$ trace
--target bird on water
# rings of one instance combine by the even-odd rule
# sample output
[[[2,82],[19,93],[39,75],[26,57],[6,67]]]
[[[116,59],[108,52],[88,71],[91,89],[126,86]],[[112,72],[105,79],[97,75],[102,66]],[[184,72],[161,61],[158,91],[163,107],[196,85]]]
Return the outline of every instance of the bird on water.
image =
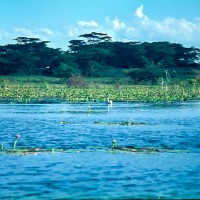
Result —
[[[107,100],[107,104],[111,106],[112,106],[112,102],[113,103],[111,99],[110,100],[110,95],[108,95]]]

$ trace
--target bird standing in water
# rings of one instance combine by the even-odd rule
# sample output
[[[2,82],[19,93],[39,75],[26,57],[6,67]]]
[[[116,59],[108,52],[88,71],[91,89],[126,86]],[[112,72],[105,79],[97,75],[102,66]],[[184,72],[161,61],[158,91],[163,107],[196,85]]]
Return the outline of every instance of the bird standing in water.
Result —
[[[110,95],[108,95],[107,100],[107,104],[111,106],[112,106],[112,102],[113,103],[111,99],[110,101]]]

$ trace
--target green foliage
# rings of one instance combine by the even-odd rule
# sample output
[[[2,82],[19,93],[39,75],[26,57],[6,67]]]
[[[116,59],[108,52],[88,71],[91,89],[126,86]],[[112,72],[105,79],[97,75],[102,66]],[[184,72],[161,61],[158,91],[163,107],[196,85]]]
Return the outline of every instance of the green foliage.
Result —
[[[127,70],[126,73],[134,80],[138,82],[145,81],[149,81],[154,84],[156,83],[159,78],[164,76],[164,69],[162,69],[160,64],[155,64],[154,61],[150,60],[149,60],[147,61],[146,62],[146,67],[144,68],[135,69]]]
[[[78,36],[82,39],[69,41],[69,50],[65,51],[48,47],[49,41],[42,41],[38,38],[19,37],[15,39],[16,44],[9,44],[4,46],[0,46],[0,75],[44,75],[60,77],[69,77],[73,74],[80,74],[81,76],[92,77],[102,77],[108,75],[104,72],[108,69],[111,73],[108,76],[116,76],[113,74],[115,70],[110,69],[124,69],[128,72],[126,74],[135,81],[146,81],[154,83],[160,78],[165,75],[165,70],[172,71],[176,68],[176,76],[179,76],[183,73],[180,71],[191,71],[192,68],[196,69],[200,66],[199,61],[200,53],[200,49],[194,47],[186,48],[179,44],[164,42],[143,43],[137,42],[113,42],[111,37],[103,33],[92,32]],[[122,72],[117,76],[122,76]]]
[[[100,77],[101,75],[101,70],[105,68],[105,66],[103,66],[97,62],[95,61],[90,61],[88,64],[90,71],[89,69],[90,77]]]
[[[146,59],[148,60],[147,62],[151,61],[152,62],[156,65],[162,65],[162,67],[168,67],[166,68],[174,67],[176,64],[175,56],[176,52],[173,47],[173,44],[171,44],[168,42],[158,42],[148,43],[146,42],[142,44],[142,45],[144,49],[144,57],[145,61]]]
[[[61,63],[60,66],[54,69],[53,70],[53,75],[57,77],[63,77],[68,78],[70,77],[74,74],[78,74],[81,72],[76,68],[78,67],[74,67],[64,63]]]
[[[45,74],[48,70],[47,71],[48,67],[53,65],[54,67],[58,66],[58,57],[61,53],[59,49],[54,49],[47,47],[47,41],[40,41],[40,39],[36,38],[17,37],[16,42],[17,40],[17,44],[14,45],[10,44],[0,48],[0,61],[3,65],[4,66],[3,71],[1,67],[0,70],[0,74],[17,74],[38,75]]]
[[[95,86],[94,82],[89,84],[83,76],[74,75],[69,78],[66,87],[66,83],[62,83],[60,79],[56,78],[52,78],[44,77],[39,81],[38,77],[34,77],[27,79],[28,77],[21,78],[21,80],[18,80],[17,77],[11,79],[11,77],[0,77],[1,85],[5,85],[2,87],[0,87],[0,102],[7,103],[11,102],[14,103],[39,103],[58,102],[75,101],[73,102],[90,101],[101,101],[106,102],[107,98],[107,94],[111,94],[110,95],[115,106],[115,101],[150,101],[154,102],[173,101],[200,100],[200,87],[197,85],[184,83],[173,85],[168,85],[168,90],[163,90],[163,88],[159,86],[135,85],[127,85],[123,84],[116,88],[116,84],[103,84],[99,83]]]
[[[113,39],[106,34],[102,33],[92,32],[92,33],[80,35],[79,37],[85,38],[83,39],[86,40],[86,44],[92,45],[101,43],[102,42],[111,42],[112,40]]]
[[[200,84],[200,70],[195,69],[191,70],[193,71],[194,74],[195,72],[195,82],[194,80],[193,85],[195,83]]]
[[[111,58],[109,60],[109,65],[110,65],[116,68],[125,68],[125,69],[129,68],[134,68],[143,67],[144,65],[144,60],[143,62],[144,54],[144,50],[141,44],[137,42],[126,42],[128,43],[120,42],[114,42],[107,44],[103,44],[104,46],[104,48],[108,47],[113,54]]]

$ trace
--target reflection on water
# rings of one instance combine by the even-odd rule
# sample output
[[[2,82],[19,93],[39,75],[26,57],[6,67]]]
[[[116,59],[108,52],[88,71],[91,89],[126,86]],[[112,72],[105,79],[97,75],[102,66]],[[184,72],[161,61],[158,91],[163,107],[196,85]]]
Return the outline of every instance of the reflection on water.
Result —
[[[199,149],[200,145],[199,132],[200,110],[200,102],[166,103],[161,104],[141,103],[115,103],[110,107],[103,103],[61,104],[21,105],[14,104],[4,105],[0,105],[0,125],[1,129],[0,142],[4,144],[5,148],[12,148],[16,133],[22,134],[17,146],[24,147],[57,148],[72,149],[84,149],[88,147],[110,147],[113,139],[116,139],[119,145],[124,146],[167,148],[178,150],[187,150],[191,153],[169,153],[147,154],[123,153],[115,153],[94,151],[90,152],[56,153],[41,153],[24,156],[18,156],[0,153],[0,175],[1,179],[0,186],[0,199],[42,199],[77,198],[157,198],[200,198],[200,172],[199,174],[200,162]],[[119,124],[126,121],[137,122],[137,125],[125,126]],[[94,122],[104,122],[99,124]]]

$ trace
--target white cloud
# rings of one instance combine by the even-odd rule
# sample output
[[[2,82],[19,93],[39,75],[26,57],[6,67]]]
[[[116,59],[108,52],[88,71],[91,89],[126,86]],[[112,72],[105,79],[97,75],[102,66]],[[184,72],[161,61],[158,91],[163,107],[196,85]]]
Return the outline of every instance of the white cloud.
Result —
[[[11,34],[3,29],[0,29],[0,40],[2,40],[8,38],[10,35]]]
[[[68,41],[67,35],[65,33],[65,35],[60,32],[51,30],[47,28],[33,29],[22,28],[16,27],[17,28],[13,28],[11,31],[7,32],[1,29],[0,30],[0,36],[1,44],[4,44],[13,43],[13,39],[19,37],[38,38],[43,41],[49,41],[51,42],[47,45],[56,48],[63,48],[67,49]],[[64,41],[66,42],[63,42]]]
[[[78,21],[78,25],[84,27],[98,27],[99,26],[98,23],[93,20],[89,22],[83,21]]]
[[[22,36],[25,37],[29,37],[38,38],[42,40],[50,40],[51,38],[62,37],[63,35],[59,32],[51,30],[46,28],[36,29],[17,28],[14,28],[14,31],[13,36],[16,37]]]
[[[78,36],[79,32],[78,28],[70,27],[72,28],[66,28],[67,34],[69,37],[74,37]]]
[[[40,30],[40,31],[45,33],[45,34],[53,36],[54,34],[54,32],[52,30],[45,28],[41,29]]]
[[[119,22],[121,21],[117,18],[116,18],[113,20],[112,20],[108,17],[106,17],[105,20],[109,25],[110,23],[115,30],[125,29],[126,27],[125,23],[123,22]]]
[[[143,5],[141,5],[136,9],[135,14],[136,16],[141,19],[147,19],[147,16],[143,14]]]
[[[124,39],[132,40],[152,42],[153,41],[167,41],[177,43],[186,44],[190,44],[187,46],[197,46],[194,44],[200,44],[200,38],[199,40],[200,31],[200,27],[199,23],[198,18],[194,19],[198,21],[192,22],[188,21],[185,19],[178,19],[170,17],[168,17],[160,21],[153,20],[151,19],[143,13],[143,5],[140,6],[140,7],[136,9],[135,14],[136,18],[134,18],[130,23],[126,22],[126,27],[118,33],[119,37],[120,38],[122,34]]]
[[[142,42],[165,41],[184,44],[183,45],[200,47],[200,17],[195,18],[193,21],[189,21],[186,19],[178,19],[171,17],[167,17],[159,21],[151,19],[150,16],[145,15],[143,11],[144,7],[141,5],[134,11],[135,15],[128,20],[121,19],[117,17],[105,17],[104,21],[98,24],[95,20],[87,21],[79,21],[75,24],[69,26],[67,23],[65,27],[60,28],[59,32],[55,30],[51,29],[47,27],[42,27],[39,29],[29,29],[22,27],[18,27],[8,31],[9,30],[0,29],[0,38],[1,44],[12,41],[13,43],[13,39],[20,36],[29,37],[39,38],[42,40],[47,40],[52,42],[48,43],[67,50],[68,41],[72,39],[77,39],[79,35],[92,32],[100,32],[105,33],[112,37],[114,41],[140,41]]]
[[[59,33],[46,28],[36,29],[32,30],[34,29],[18,28],[14,28],[14,30],[15,34],[19,35],[20,33],[20,36],[31,37],[41,37],[39,38],[44,37],[42,38],[51,37],[57,35],[59,35]]]
[[[27,37],[33,35],[33,31],[25,28],[14,28],[14,32],[18,34],[28,35],[27,36]]]
[[[101,23],[98,27],[94,25],[93,21],[89,22],[81,21],[77,22],[79,26],[71,27],[68,32],[68,35],[71,37],[77,38],[79,35],[93,31],[99,31],[103,33],[106,33],[113,38],[114,41],[142,41],[140,42],[166,41],[176,43],[180,43],[184,45],[186,44],[189,46],[195,46],[196,42],[199,46],[200,41],[199,37],[200,33],[200,28],[198,19],[194,22],[187,21],[186,19],[178,19],[170,17],[165,18],[160,21],[154,20],[149,17],[143,13],[143,5],[140,5],[135,11],[135,17],[130,20],[123,21],[115,16],[115,18],[105,17],[105,24]],[[93,24],[93,27],[88,25]]]
[[[196,25],[183,19],[167,18],[164,19],[164,20],[160,22],[148,19],[149,20],[142,21],[141,20],[139,29],[143,30],[147,37],[154,37],[154,38],[162,36],[164,38],[162,39],[167,38],[177,40],[186,40],[192,37],[195,32],[197,28]]]

